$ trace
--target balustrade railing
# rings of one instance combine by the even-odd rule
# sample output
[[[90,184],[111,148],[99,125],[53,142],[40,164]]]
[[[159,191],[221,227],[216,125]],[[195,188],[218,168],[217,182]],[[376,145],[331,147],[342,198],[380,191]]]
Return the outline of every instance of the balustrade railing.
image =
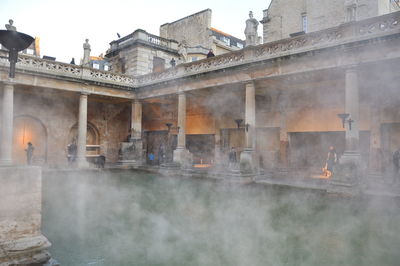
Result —
[[[239,65],[254,62],[275,58],[300,52],[310,51],[321,48],[331,47],[360,40],[380,37],[400,33],[400,12],[396,12],[387,15],[376,17],[361,21],[347,23],[336,27],[291,38],[281,40],[251,47],[198,61],[189,63],[181,64],[161,72],[134,77],[73,65],[51,61],[24,55],[20,55],[17,65],[17,69],[23,69],[61,76],[72,77],[99,82],[119,85],[127,88],[138,87],[177,78]],[[147,41],[159,45],[168,45],[168,40],[154,35],[148,34],[144,31],[140,31],[140,34],[146,33]],[[7,58],[0,58],[0,65],[8,66],[8,62]],[[123,42],[128,41],[124,39]]]

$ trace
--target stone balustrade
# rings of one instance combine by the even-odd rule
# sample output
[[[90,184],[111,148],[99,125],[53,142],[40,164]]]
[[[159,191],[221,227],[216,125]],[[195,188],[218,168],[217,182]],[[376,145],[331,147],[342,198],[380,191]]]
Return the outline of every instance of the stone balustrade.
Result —
[[[103,83],[113,85],[122,86],[129,90],[135,86],[136,79],[129,76],[95,69],[86,67],[47,60],[31,56],[19,54],[18,61],[16,65],[18,70],[30,71],[35,73],[42,74],[53,75],[61,77],[70,78]],[[7,57],[0,57],[0,67],[5,67],[8,72],[9,63]]]
[[[256,46],[249,46],[244,49],[205,59],[194,62],[179,65],[161,72],[134,77],[73,65],[51,61],[24,55],[19,55],[19,60],[16,66],[18,70],[26,70],[64,77],[77,78],[90,81],[121,86],[129,90],[133,88],[154,84],[178,78],[245,64],[277,58],[284,56],[337,46],[353,42],[382,37],[386,35],[392,35],[400,32],[400,11],[382,16],[372,18],[361,21],[346,23],[336,27],[264,44]],[[125,37],[111,43],[111,46],[117,47],[122,45],[126,45],[131,41],[140,40],[162,46],[167,46],[170,48],[175,48],[176,42],[152,35],[142,30],[138,30],[133,33]],[[0,67],[8,67],[8,62],[7,58],[0,58]]]

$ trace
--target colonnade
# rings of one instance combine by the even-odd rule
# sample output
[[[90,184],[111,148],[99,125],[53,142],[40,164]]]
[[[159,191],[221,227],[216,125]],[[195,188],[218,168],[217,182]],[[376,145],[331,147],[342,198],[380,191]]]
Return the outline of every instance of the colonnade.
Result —
[[[346,153],[358,154],[359,130],[359,102],[358,75],[356,67],[350,67],[345,70],[345,111],[349,116],[349,121],[345,122],[346,138]],[[245,148],[241,155],[240,161],[241,169],[245,171],[251,171],[257,167],[255,158],[256,132],[256,89],[254,81],[244,83],[245,97]],[[13,124],[14,108],[13,104],[14,98],[14,88],[15,84],[12,81],[2,82],[3,87],[2,108],[2,120],[0,146],[0,165],[12,165]],[[190,154],[186,148],[186,121],[187,97],[185,92],[178,92],[178,111],[177,126],[178,130],[177,143],[177,147],[173,154],[175,163],[184,164],[190,159]],[[88,93],[82,92],[79,98],[78,132],[77,151],[77,163],[78,167],[87,167],[86,154],[87,118]],[[139,100],[133,99],[131,105],[131,139],[137,140],[141,140],[142,136],[142,104]],[[282,118],[281,121],[281,132],[280,136],[281,146],[281,156],[280,161],[284,161],[282,154],[286,154],[287,144],[286,122],[281,109]],[[217,139],[218,145],[220,145],[220,137],[218,133]]]

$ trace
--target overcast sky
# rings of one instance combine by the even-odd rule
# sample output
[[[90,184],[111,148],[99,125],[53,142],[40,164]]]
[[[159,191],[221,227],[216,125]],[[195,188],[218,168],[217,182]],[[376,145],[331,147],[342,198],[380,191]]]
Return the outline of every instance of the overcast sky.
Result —
[[[269,7],[270,0],[255,0],[245,1],[223,0],[202,0],[198,1],[184,0],[149,0],[145,1],[129,0],[0,0],[0,29],[5,29],[5,25],[11,17],[18,31],[34,36],[40,37],[41,56],[46,55],[56,57],[58,61],[69,63],[73,56],[78,63],[83,54],[82,44],[87,37],[91,46],[91,55],[98,55],[105,52],[109,47],[109,43],[117,38],[117,31],[122,37],[139,28],[143,29],[150,33],[159,35],[159,26],[165,23],[174,21],[186,16],[208,8],[212,9],[212,27],[216,28],[241,39],[245,39],[244,34],[245,21],[248,17],[248,12],[252,10],[256,19],[261,20],[263,10]],[[259,36],[262,32],[262,27],[259,25]]]

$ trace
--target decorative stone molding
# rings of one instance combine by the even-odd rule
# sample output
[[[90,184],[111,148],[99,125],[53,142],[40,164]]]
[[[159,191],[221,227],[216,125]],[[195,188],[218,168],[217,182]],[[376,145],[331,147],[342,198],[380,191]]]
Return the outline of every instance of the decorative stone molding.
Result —
[[[344,45],[360,41],[392,35],[400,33],[400,12],[396,12],[385,15],[355,22],[346,23],[336,27],[295,37],[246,48],[241,50],[194,62],[179,65],[161,72],[149,74],[137,77],[133,77],[84,67],[46,60],[26,55],[20,55],[16,66],[17,70],[25,70],[47,75],[54,75],[59,77],[72,78],[77,78],[84,81],[99,82],[105,84],[120,86],[129,90],[133,88],[155,84],[178,78],[214,71],[230,67],[242,65],[270,59],[279,58],[284,56],[313,51],[320,49]],[[148,33],[142,30],[138,30],[132,36],[130,35],[112,43],[121,46],[126,42],[135,38],[150,43],[161,46],[169,46],[174,43],[170,40],[165,39]],[[6,56],[0,57],[0,66],[5,70],[9,63]]]

